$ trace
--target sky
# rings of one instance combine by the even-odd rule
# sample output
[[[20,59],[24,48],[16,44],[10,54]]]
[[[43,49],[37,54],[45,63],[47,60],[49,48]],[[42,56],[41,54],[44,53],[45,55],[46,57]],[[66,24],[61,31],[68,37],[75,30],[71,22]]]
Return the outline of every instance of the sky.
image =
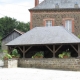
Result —
[[[6,16],[16,19],[18,21],[20,21],[26,23],[30,21],[30,14],[28,10],[29,9],[34,7],[34,1],[36,0],[0,0],[0,18]],[[42,1],[44,0],[40,0],[40,2]]]

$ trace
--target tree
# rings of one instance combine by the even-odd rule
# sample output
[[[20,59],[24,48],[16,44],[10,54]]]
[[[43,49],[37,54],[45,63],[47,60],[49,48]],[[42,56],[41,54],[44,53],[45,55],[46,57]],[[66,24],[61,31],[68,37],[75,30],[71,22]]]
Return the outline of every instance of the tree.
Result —
[[[3,37],[10,32],[15,28],[24,32],[27,32],[29,29],[29,25],[30,25],[28,21],[28,23],[24,23],[16,20],[17,19],[12,18],[5,16],[7,17],[4,17],[0,18],[0,36],[4,36]]]
[[[16,20],[16,19],[5,16],[5,17],[0,18],[0,38],[4,37],[5,36],[9,33],[14,29],[17,29],[21,31],[26,32],[29,30],[29,25],[30,27],[29,21],[28,23],[24,23]],[[1,45],[1,39],[0,41],[0,47]]]
[[[0,18],[0,36],[4,36],[3,37],[11,31],[16,27],[16,22],[17,24],[16,19],[12,19],[12,18],[5,16],[7,17]]]
[[[18,22],[18,24],[17,29],[24,32],[27,32],[30,28],[29,29],[30,23],[28,22],[29,23]]]

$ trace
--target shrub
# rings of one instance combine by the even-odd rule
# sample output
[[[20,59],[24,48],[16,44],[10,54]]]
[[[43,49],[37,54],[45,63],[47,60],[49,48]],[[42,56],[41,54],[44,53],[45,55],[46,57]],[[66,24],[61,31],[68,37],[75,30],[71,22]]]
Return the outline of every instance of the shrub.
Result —
[[[77,37],[80,39],[80,33]]]
[[[39,52],[37,52],[34,56],[33,54],[32,58],[43,58],[44,57],[44,53],[45,52],[41,51]]]
[[[20,55],[18,53],[17,49],[14,49],[12,52],[12,57],[20,57]]]
[[[10,54],[6,53],[3,57],[4,60],[8,59],[12,59],[12,56]]]
[[[61,58],[68,58],[72,55],[70,55],[70,52],[68,52],[64,51],[64,52],[61,53],[63,54],[59,54],[58,57]]]
[[[13,57],[7,52],[9,51],[5,50],[3,51],[4,55],[2,58],[2,59],[6,60],[7,59],[11,59]]]

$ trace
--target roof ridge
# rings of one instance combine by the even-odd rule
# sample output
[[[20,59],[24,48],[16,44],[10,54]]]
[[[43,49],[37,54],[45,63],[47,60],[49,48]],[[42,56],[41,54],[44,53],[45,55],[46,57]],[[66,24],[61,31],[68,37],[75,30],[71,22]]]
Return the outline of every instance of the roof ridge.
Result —
[[[75,38],[75,39],[80,41],[80,39],[75,35],[69,31],[65,28],[63,27],[67,32]]]
[[[77,9],[78,8],[79,10],[80,6],[80,0],[74,1],[76,0],[55,0],[57,1],[53,0],[45,0],[40,3],[40,4],[33,8],[29,9],[30,10],[41,10],[54,9],[52,10],[56,9]],[[56,8],[55,6],[58,2],[59,8]],[[77,2],[78,7],[76,8],[75,5]]]
[[[21,34],[24,34],[26,32],[19,31],[21,30],[14,29],[15,31]]]

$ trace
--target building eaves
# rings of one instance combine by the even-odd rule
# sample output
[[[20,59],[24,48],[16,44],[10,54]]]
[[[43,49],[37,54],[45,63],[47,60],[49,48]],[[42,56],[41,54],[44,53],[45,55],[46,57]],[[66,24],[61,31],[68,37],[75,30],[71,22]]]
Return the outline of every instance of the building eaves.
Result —
[[[80,10],[80,8],[58,8],[52,9],[54,8],[50,9],[35,9],[31,8],[33,9],[29,9],[29,11],[45,11],[43,10],[47,11],[46,10],[50,11],[54,11],[65,10]]]

